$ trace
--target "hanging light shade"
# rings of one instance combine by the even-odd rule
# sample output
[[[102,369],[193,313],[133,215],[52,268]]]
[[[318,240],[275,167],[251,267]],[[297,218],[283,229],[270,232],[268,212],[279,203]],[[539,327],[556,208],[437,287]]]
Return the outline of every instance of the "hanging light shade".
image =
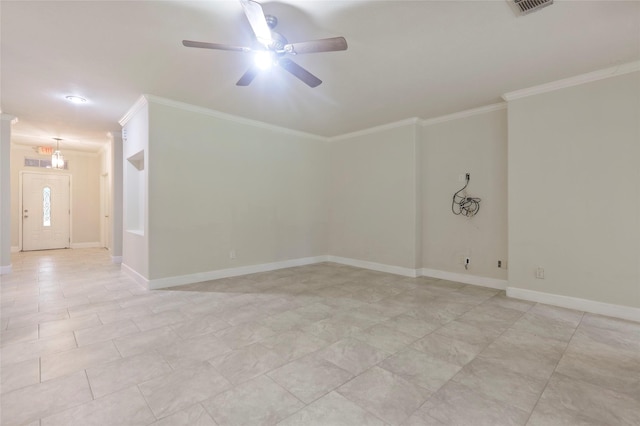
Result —
[[[52,168],[59,169],[64,169],[65,164],[64,162],[64,158],[60,150],[59,149],[59,142],[63,139],[57,138],[52,138],[57,141],[56,142],[56,150],[53,152],[52,157]]]

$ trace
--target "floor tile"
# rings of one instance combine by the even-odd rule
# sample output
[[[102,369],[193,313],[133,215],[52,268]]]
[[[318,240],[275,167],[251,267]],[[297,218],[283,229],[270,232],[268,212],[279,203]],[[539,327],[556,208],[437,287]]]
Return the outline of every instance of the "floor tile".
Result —
[[[209,315],[201,315],[196,318],[174,324],[170,326],[178,335],[184,339],[207,335],[211,333],[219,331],[230,327],[232,326],[215,314]]]
[[[38,312],[29,314],[14,316],[11,317],[7,328],[8,330],[39,324],[45,322],[70,318],[67,309],[61,309],[56,311],[46,312]]]
[[[150,380],[157,377],[165,375],[173,371],[169,365],[160,355],[154,352],[147,352],[107,363],[87,368],[86,372],[95,398],[99,398],[103,396]]]
[[[517,331],[527,332],[542,337],[551,338],[565,342],[568,342],[571,338],[576,330],[576,327],[569,323],[568,322],[551,319],[541,315],[532,314],[527,311],[519,320],[515,322],[511,329]]]
[[[635,333],[630,333],[619,330],[604,329],[596,327],[580,326],[575,332],[573,339],[589,342],[603,344],[625,351],[640,352],[640,337]]]
[[[585,312],[538,303],[527,312],[531,314],[537,315],[557,321],[565,322],[574,327],[577,327],[580,323]]]
[[[478,359],[482,359],[497,364],[512,371],[528,376],[546,380],[551,376],[562,356],[566,343],[547,338],[543,338],[527,333],[509,333],[501,336],[478,355]]]
[[[482,393],[477,392],[466,386],[453,382],[449,382],[436,393],[407,421],[408,425],[428,424],[434,419],[444,425],[502,426],[513,425],[524,425],[527,420],[529,413],[492,398]]]
[[[23,341],[6,345],[0,349],[2,365],[20,362],[25,360],[68,350],[76,347],[76,341],[71,331],[66,333],[36,340],[27,341]]]
[[[590,341],[585,341],[578,339],[572,339],[556,368],[555,371],[567,376],[616,391],[629,393],[633,395],[640,395],[640,351],[629,351],[605,344],[601,344]]]
[[[131,320],[137,327],[140,331],[144,331],[178,323],[185,321],[189,318],[186,315],[179,311],[175,310],[169,310],[149,315],[132,317]]]
[[[137,387],[132,387],[66,410],[42,419],[41,426],[58,426],[119,425],[144,426],[156,420]]]
[[[418,338],[423,337],[432,332],[442,325],[437,322],[431,322],[423,320],[404,314],[390,318],[380,324],[397,330],[402,333]]]
[[[184,368],[156,378],[138,385],[149,406],[157,418],[161,418],[167,416],[220,393],[231,387],[231,384],[208,363],[203,363],[199,366],[192,368]]]
[[[218,395],[201,403],[219,425],[245,425],[249,426],[258,425],[271,425],[301,409],[305,405],[284,389],[267,377],[261,376]]]
[[[390,356],[390,353],[384,351],[359,340],[351,338],[347,338],[339,341],[318,352],[317,356],[326,360],[355,375],[362,373],[365,370],[379,363]]]
[[[150,351],[170,345],[180,340],[179,336],[167,326],[161,328],[134,333],[114,339],[114,343],[124,358],[133,355]]]
[[[78,330],[74,332],[79,346],[84,346],[98,342],[102,342],[137,333],[141,331],[132,320],[127,319],[122,321],[114,322],[109,324]]]
[[[329,342],[334,342],[348,337],[363,329],[354,324],[334,316],[315,322],[302,328],[302,331],[306,332]]]
[[[453,321],[443,326],[433,333],[465,342],[471,345],[480,346],[486,346],[493,342],[504,330],[500,328],[488,327],[479,327],[466,323],[458,321]]]
[[[45,382],[25,387],[2,395],[2,410],[0,423],[7,426],[18,425],[34,421],[60,411],[91,401],[92,397],[84,370],[83,371],[74,374]]]
[[[394,328],[388,326],[384,323],[380,323],[352,335],[355,339],[359,340],[390,354],[394,353],[406,347],[411,343],[416,340],[416,337],[402,332]]]
[[[112,361],[122,358],[112,341],[108,342],[98,343],[77,348],[72,349],[68,351],[47,355],[41,356],[41,382],[48,380]]]
[[[397,353],[380,364],[381,367],[412,383],[432,391],[436,391],[456,374],[462,367],[430,356],[422,352],[409,348]]]
[[[499,400],[524,411],[530,412],[538,400],[547,382],[546,379],[533,378],[504,368],[499,364],[476,358],[468,364],[453,378],[454,382],[464,385],[484,394],[493,399]]]
[[[120,322],[125,320],[134,318],[140,316],[150,315],[152,312],[146,308],[141,306],[134,306],[130,307],[104,311],[96,314],[104,325],[109,324],[116,322]]]
[[[599,315],[589,313],[585,313],[581,322],[581,326],[598,328],[606,330],[612,330],[633,335],[640,339],[640,323],[632,321],[615,318]]]
[[[432,333],[414,342],[411,346],[411,348],[421,351],[433,357],[447,362],[448,363],[463,366],[476,357],[485,346],[481,344],[473,344],[434,333]]]
[[[27,341],[35,340],[39,338],[38,325],[34,324],[23,327],[6,330],[2,331],[0,335],[0,346],[4,346],[9,344]]]
[[[169,345],[156,349],[174,369],[195,366],[206,360],[231,352],[232,349],[227,346],[224,342],[212,333],[210,334],[177,341]]]
[[[354,379],[339,388],[336,392],[388,423],[396,425],[403,422],[412,415],[415,410],[419,408],[430,395],[430,391],[413,384],[386,370],[378,367],[373,367]]]
[[[212,365],[232,383],[237,384],[244,382],[274,369],[284,364],[284,359],[274,351],[258,343],[245,346],[209,360]]]
[[[317,351],[327,346],[328,342],[312,335],[307,334],[299,330],[292,330],[264,339],[261,344],[270,349],[280,356],[284,362],[288,362]]]
[[[39,334],[40,338],[49,337],[66,332],[79,330],[87,328],[90,328],[102,325],[102,323],[96,314],[91,314],[86,316],[60,320],[44,322],[39,325]]]
[[[603,424],[608,425],[640,425],[640,398],[637,394],[635,397],[606,389],[601,387],[567,377],[556,373],[551,378],[534,412],[540,410],[559,412],[563,413],[567,411],[580,414]]]
[[[267,374],[271,378],[305,403],[310,403],[325,394],[343,384],[352,378],[353,374],[326,360],[318,357],[314,355],[310,355],[287,364]]]
[[[188,408],[179,411],[169,416],[165,417],[150,425],[151,426],[217,426],[217,423],[213,419],[200,404],[196,404]]]
[[[226,328],[216,333],[217,336],[226,344],[233,349],[237,349],[260,341],[275,334],[273,330],[256,322],[248,323]]]
[[[640,323],[509,298],[506,292],[426,277],[409,278],[332,263],[323,263],[150,291],[133,282],[112,263],[107,251],[95,248],[12,254],[13,272],[0,281],[0,320],[2,423],[23,425],[95,423],[178,425],[184,424],[206,426],[230,423],[334,424],[471,425],[588,425],[639,424],[640,364]],[[211,412],[206,411],[202,401],[215,402]]]
[[[330,392],[289,417],[278,423],[278,426],[298,426],[302,425],[311,426],[385,426],[384,422],[347,399],[335,392]]]
[[[23,387],[39,383],[40,381],[40,362],[39,358],[34,358],[14,364],[4,365],[0,368],[1,373],[0,392],[4,394]]]

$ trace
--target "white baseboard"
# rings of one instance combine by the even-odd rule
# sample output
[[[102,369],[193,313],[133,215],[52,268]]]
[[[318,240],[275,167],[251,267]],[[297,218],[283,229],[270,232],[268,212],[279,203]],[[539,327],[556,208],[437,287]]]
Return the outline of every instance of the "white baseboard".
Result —
[[[12,266],[10,263],[9,265],[1,266],[0,267],[0,275],[4,275],[9,274],[12,272]]]
[[[121,266],[121,271],[126,275],[131,278],[136,282],[146,288],[148,288],[149,284],[149,280],[130,267],[124,263],[122,263]]]
[[[366,261],[329,255],[327,261],[341,264],[372,270],[410,277],[418,277],[418,270],[414,269],[396,266]]]
[[[512,287],[508,287],[506,291],[507,296],[515,298],[557,306],[572,309],[618,318],[640,322],[640,308],[612,304],[585,299],[542,292]]]
[[[72,243],[70,244],[70,248],[74,249],[91,248],[101,248],[104,246],[99,242],[86,242],[84,243]]]
[[[508,281],[499,279],[479,276],[463,274],[445,271],[423,268],[420,275],[424,276],[441,279],[485,287],[502,290],[507,289]]]
[[[122,256],[111,256],[112,263],[117,264],[121,264],[122,262]]]
[[[10,248],[11,253],[15,253],[20,252],[20,247],[18,246],[11,246],[11,250]]]
[[[261,272],[271,271],[279,269],[325,262],[329,259],[327,256],[312,257],[295,259],[263,264],[245,266],[197,273],[149,280],[146,285],[151,289],[158,289],[201,282],[218,279],[238,276]],[[127,265],[122,264],[123,268]]]

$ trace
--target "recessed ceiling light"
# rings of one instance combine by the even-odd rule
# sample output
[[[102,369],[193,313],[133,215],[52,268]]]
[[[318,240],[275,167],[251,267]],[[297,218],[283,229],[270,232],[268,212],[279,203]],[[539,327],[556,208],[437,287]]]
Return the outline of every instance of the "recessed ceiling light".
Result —
[[[77,104],[81,104],[86,102],[86,99],[79,96],[71,95],[67,96],[66,95],[66,99],[71,102]]]

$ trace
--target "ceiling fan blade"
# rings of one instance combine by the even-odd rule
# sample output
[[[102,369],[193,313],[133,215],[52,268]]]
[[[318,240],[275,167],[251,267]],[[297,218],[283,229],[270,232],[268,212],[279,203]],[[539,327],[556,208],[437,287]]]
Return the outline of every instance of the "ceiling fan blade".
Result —
[[[259,68],[257,66],[253,66],[247,70],[239,80],[236,84],[238,86],[247,86],[252,82],[259,72]]]
[[[182,43],[185,47],[189,47],[211,49],[222,50],[248,52],[252,50],[247,47],[227,45],[223,44],[204,42],[185,40],[183,40]]]
[[[262,8],[260,4],[251,0],[240,0],[245,14],[255,34],[258,41],[265,46],[269,46],[272,42],[272,38],[271,31],[268,25]]]
[[[313,53],[320,52],[341,51],[346,50],[348,46],[345,37],[336,37],[324,39],[286,44],[283,49],[288,53],[297,54]]]
[[[311,87],[316,87],[322,83],[322,81],[305,69],[296,63],[291,60],[287,58],[283,58],[279,60],[278,64],[283,68],[301,80],[306,84]]]

